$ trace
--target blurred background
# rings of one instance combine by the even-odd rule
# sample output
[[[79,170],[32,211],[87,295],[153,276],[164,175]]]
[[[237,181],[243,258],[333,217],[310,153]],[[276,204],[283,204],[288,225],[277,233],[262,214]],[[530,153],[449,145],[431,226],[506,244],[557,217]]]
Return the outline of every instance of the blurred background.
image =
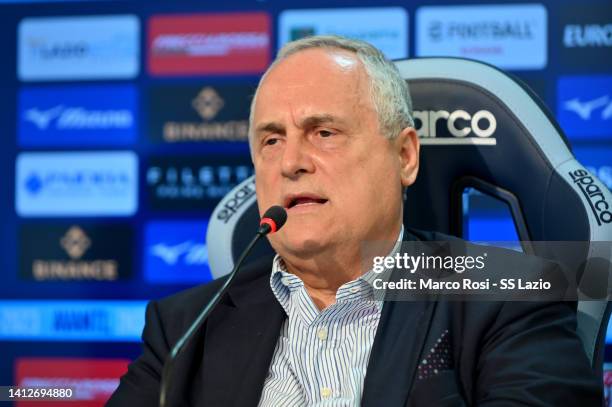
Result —
[[[386,1],[224,1],[141,1],[0,1],[0,248],[0,385],[67,385],[74,388],[82,406],[101,406],[117,385],[130,360],[138,356],[146,302],[212,279],[207,263],[206,231],[208,218],[219,199],[235,185],[253,173],[246,141],[250,100],[259,77],[284,42],[315,34],[338,34],[370,41],[392,59],[425,56],[456,56],[483,60],[515,75],[537,93],[564,129],[579,160],[612,189],[612,4],[607,0],[517,2],[513,1]],[[465,196],[466,237],[472,240],[516,240],[516,233],[505,207],[473,191]],[[612,361],[612,338],[609,334],[610,350],[607,360]]]

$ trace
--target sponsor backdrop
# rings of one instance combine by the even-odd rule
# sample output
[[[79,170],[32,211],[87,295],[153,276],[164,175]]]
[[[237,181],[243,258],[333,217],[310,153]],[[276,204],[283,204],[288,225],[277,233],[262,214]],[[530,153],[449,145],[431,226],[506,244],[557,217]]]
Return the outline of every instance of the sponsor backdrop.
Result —
[[[0,65],[0,161],[1,219],[0,274],[0,384],[64,383],[75,389],[80,405],[101,405],[117,385],[117,379],[140,350],[139,340],[147,302],[212,279],[208,264],[206,230],[210,214],[222,195],[253,173],[247,142],[249,106],[257,81],[279,47],[289,41],[315,34],[340,34],[372,42],[393,59],[440,55],[475,58],[509,71],[532,87],[559,120],[579,158],[607,187],[612,188],[612,5],[606,0],[482,1],[360,1],[347,8],[344,1],[235,1],[228,3],[137,1],[38,2],[34,5],[8,1],[0,3],[0,42],[4,63]],[[517,239],[512,223],[495,201],[474,191],[467,195],[466,229],[470,239]],[[495,117],[487,110],[461,113],[460,106],[448,116],[449,129],[494,146]],[[445,112],[415,112],[418,130],[424,144],[435,144],[437,133],[447,131],[435,123]]]

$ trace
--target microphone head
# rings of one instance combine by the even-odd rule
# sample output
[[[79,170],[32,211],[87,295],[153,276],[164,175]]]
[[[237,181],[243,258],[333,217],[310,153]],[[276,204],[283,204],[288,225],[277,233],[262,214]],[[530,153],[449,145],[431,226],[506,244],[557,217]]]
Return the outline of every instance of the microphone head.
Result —
[[[260,222],[260,226],[259,233],[265,234],[274,233],[281,229],[285,223],[287,219],[287,213],[285,209],[281,206],[276,205],[269,208],[264,214]]]

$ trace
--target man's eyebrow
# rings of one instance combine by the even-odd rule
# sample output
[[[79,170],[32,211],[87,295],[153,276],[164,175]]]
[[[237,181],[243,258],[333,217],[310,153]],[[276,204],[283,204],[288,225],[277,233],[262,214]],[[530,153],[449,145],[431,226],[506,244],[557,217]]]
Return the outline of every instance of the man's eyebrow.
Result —
[[[301,120],[298,124],[301,129],[315,127],[322,124],[333,123],[343,124],[345,122],[338,117],[328,114],[318,114],[309,116]],[[259,136],[265,133],[281,133],[281,134],[285,132],[285,126],[277,122],[268,122],[257,125],[255,129],[255,134]]]
[[[263,123],[256,126],[255,133],[256,135],[260,135],[263,133],[284,133],[285,129],[284,126],[279,123],[273,122],[269,122],[267,123]]]
[[[299,124],[300,128],[304,129],[305,128],[310,128],[315,127],[322,124],[333,123],[338,123],[342,125],[343,121],[337,117],[329,114],[321,114],[319,115],[315,115],[309,116],[303,119]]]

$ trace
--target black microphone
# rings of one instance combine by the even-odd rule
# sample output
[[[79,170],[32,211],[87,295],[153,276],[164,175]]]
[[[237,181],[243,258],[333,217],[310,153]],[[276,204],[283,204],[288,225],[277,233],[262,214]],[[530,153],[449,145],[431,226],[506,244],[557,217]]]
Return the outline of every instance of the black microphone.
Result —
[[[208,303],[185,333],[176,343],[167,357],[163,369],[160,384],[160,407],[166,406],[169,383],[174,363],[178,355],[199,329],[223,296],[233,281],[244,260],[261,237],[279,230],[285,224],[287,217],[287,212],[282,206],[271,206],[264,214],[260,222],[260,226],[256,235],[242,253],[228,277],[223,285],[215,295]]]

